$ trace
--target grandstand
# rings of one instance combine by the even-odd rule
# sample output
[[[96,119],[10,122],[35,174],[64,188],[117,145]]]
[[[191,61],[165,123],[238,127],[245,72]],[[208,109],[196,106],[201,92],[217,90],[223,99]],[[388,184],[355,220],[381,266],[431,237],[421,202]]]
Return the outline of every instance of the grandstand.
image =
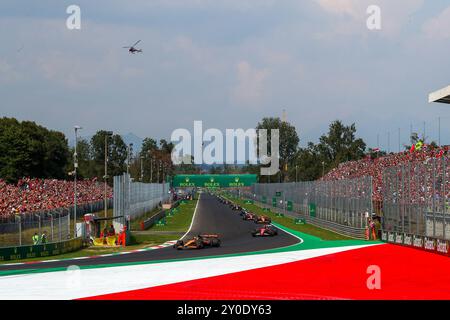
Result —
[[[448,153],[450,146],[444,146],[440,148],[434,148],[429,145],[425,145],[421,150],[412,152],[408,151],[394,154],[390,154],[386,156],[373,159],[369,157],[361,160],[342,163],[337,167],[325,175],[321,180],[326,181],[342,180],[358,178],[366,176],[371,176],[373,180],[372,198],[374,202],[382,203],[383,199],[383,173],[386,169],[409,165],[411,168],[418,164],[426,164],[433,159],[443,159],[448,160]],[[437,171],[435,176],[440,176],[439,168],[442,166],[436,166]],[[450,185],[444,189],[450,190]]]
[[[0,218],[6,220],[12,217],[16,214],[20,214],[24,215],[61,208],[67,208],[74,205],[74,190],[72,181],[49,179],[24,178],[19,180],[16,184],[9,184],[0,179]],[[77,182],[77,201],[79,205],[87,204],[100,201],[104,198],[104,184],[99,183],[95,178],[88,180],[82,180]],[[112,190],[108,185],[107,190],[107,197],[112,199]]]

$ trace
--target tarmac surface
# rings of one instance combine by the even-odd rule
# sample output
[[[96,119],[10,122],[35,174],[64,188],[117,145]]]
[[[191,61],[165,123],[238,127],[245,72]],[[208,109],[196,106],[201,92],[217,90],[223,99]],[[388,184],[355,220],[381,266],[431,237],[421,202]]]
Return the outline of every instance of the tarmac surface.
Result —
[[[252,237],[251,233],[258,225],[253,222],[248,221],[244,221],[237,211],[233,211],[226,205],[220,203],[216,197],[206,193],[202,193],[198,202],[197,208],[191,228],[189,232],[183,239],[188,239],[199,234],[218,234],[221,240],[221,246],[217,248],[211,248],[184,250],[177,250],[171,247],[153,250],[89,259],[78,260],[74,259],[51,262],[4,266],[0,265],[0,271],[9,270],[43,269],[67,267],[72,265],[85,266],[126,263],[165,260],[182,259],[211,256],[218,256],[226,254],[231,254],[251,252],[284,247],[298,243],[300,240],[281,230],[276,237]]]

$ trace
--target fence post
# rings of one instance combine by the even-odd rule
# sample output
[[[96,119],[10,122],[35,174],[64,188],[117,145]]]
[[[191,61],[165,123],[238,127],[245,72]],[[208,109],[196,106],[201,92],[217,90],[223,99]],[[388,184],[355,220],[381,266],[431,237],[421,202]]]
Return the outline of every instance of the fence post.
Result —
[[[21,223],[22,221],[21,216],[15,216],[18,218],[19,222],[19,245],[22,246],[22,228]]]
[[[53,213],[50,214],[51,218],[51,231],[52,243],[54,240],[54,228],[53,217]]]
[[[59,213],[58,223],[59,227],[59,241],[60,243],[62,239],[62,235],[61,222],[62,216],[61,218],[61,213]]]
[[[443,204],[442,208],[443,208],[442,212],[443,222],[443,238],[445,241],[446,237],[446,217],[446,206],[447,202],[446,191],[445,186],[447,182],[446,175],[446,166],[445,157],[441,157],[442,171],[442,200]]]
[[[70,215],[70,211],[68,208],[67,222],[68,226],[67,224],[67,234],[69,238],[70,236],[70,222],[71,224]]]
[[[39,213],[38,217],[39,225],[39,229],[38,227],[39,233],[39,237],[42,233],[41,232],[41,213]]]

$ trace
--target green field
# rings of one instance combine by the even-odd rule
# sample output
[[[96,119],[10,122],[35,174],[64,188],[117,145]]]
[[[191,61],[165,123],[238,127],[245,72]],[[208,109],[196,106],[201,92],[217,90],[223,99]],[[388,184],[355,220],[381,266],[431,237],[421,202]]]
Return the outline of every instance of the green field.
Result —
[[[317,227],[310,224],[299,225],[295,223],[294,219],[286,216],[284,217],[276,217],[275,213],[271,211],[269,212],[263,211],[263,209],[255,204],[247,204],[241,199],[230,199],[228,196],[228,199],[238,204],[249,211],[253,212],[259,215],[264,215],[270,217],[274,223],[277,223],[284,226],[297,231],[315,236],[323,240],[351,240],[354,238],[347,237],[328,230]]]
[[[191,200],[184,204],[182,203],[177,207],[177,211],[172,217],[166,216],[165,221],[166,221],[166,225],[159,226],[155,224],[155,225],[150,228],[149,231],[161,231],[168,232],[166,231],[181,232],[185,232],[190,226],[195,209],[198,199]]]
[[[147,212],[143,215],[130,221],[130,230],[141,230],[141,229],[140,225],[142,221],[144,221],[160,211],[162,209],[158,207],[157,207],[152,210]]]

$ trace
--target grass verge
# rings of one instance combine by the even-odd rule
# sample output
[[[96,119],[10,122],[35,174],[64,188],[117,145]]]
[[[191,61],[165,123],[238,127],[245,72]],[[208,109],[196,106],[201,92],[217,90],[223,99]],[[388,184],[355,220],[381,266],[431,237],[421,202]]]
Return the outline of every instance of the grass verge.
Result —
[[[317,237],[323,240],[353,240],[355,239],[324,229],[320,228],[310,224],[298,225],[300,224],[295,224],[295,220],[290,217],[286,216],[282,217],[277,217],[275,213],[271,211],[268,212],[263,210],[261,207],[255,204],[247,204],[244,200],[238,199],[228,199],[238,204],[249,211],[253,212],[259,215],[264,215],[270,217],[272,221],[279,224],[287,227],[291,229]]]
[[[168,231],[179,232],[183,232],[187,231],[191,223],[197,202],[199,200],[195,199],[185,203],[181,203],[177,208],[176,213],[173,214],[173,216],[166,216],[165,220],[167,224],[163,225],[154,225],[147,230],[152,231],[162,231],[166,232]]]

